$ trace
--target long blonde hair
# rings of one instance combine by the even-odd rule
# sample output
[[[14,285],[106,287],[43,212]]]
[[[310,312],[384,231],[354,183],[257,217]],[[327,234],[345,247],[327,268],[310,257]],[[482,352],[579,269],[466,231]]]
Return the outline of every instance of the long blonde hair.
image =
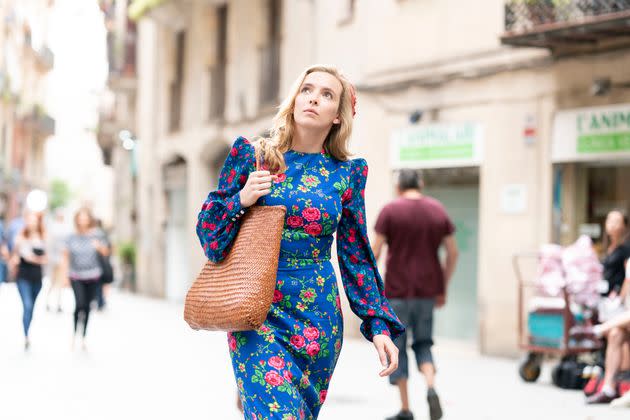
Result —
[[[324,142],[324,151],[339,161],[347,161],[350,155],[348,148],[349,139],[352,132],[353,116],[353,100],[352,96],[353,88],[350,82],[333,66],[319,65],[314,65],[303,71],[293,84],[288,95],[280,105],[277,113],[273,119],[273,123],[269,137],[261,137],[254,139],[253,143],[256,149],[257,155],[261,156],[264,163],[268,170],[273,173],[283,172],[287,169],[283,154],[291,148],[295,125],[294,114],[295,101],[304,80],[308,74],[315,72],[324,72],[332,75],[338,79],[342,86],[342,91],[339,104],[339,123],[332,126]]]

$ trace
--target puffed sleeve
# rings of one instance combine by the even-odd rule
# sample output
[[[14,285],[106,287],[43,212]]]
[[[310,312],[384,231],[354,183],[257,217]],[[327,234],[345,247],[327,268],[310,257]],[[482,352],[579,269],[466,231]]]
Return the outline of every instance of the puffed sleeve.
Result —
[[[342,196],[343,209],[337,232],[337,248],[338,258],[343,284],[353,312],[362,319],[361,331],[366,338],[371,341],[373,336],[381,334],[390,335],[393,339],[403,333],[405,329],[393,311],[384,294],[384,284],[377,267],[376,261],[370,246],[367,233],[365,211],[364,191],[367,179],[368,167],[365,159],[355,159],[351,162],[351,172],[348,188]]]
[[[210,192],[198,215],[196,231],[205,254],[210,261],[219,262],[226,257],[237,234],[240,222],[240,218],[247,210],[241,206],[239,193],[247,181],[249,173],[255,170],[255,159],[254,148],[246,138],[239,137],[234,143],[221,171],[217,190]]]

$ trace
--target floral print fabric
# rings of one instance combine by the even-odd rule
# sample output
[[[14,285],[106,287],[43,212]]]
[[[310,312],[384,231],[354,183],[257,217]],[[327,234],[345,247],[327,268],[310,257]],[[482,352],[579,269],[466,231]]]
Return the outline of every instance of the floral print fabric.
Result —
[[[337,232],[337,253],[342,280],[351,308],[362,320],[361,331],[368,340],[379,333],[397,337],[405,330],[384,296],[383,285],[368,240],[365,218],[364,191],[368,169],[364,159],[340,162],[324,152],[311,154],[289,151],[284,155],[288,169],[274,180],[270,194],[259,199],[258,205],[285,205],[287,212],[281,246],[276,288],[270,312],[261,328],[256,331],[228,333],[228,343],[246,419],[316,419],[327,394],[328,386],[342,346],[343,323],[336,277],[330,260],[333,235]],[[211,261],[218,262],[225,258],[238,231],[241,207],[239,193],[247,180],[249,172],[255,170],[254,147],[241,136],[235,142],[221,172],[218,189],[210,193],[198,216],[197,233],[205,253]]]

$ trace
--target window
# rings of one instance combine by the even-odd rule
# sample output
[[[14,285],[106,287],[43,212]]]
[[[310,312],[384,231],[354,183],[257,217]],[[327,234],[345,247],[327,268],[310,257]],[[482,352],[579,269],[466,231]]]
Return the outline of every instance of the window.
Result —
[[[181,124],[182,102],[184,71],[185,50],[186,36],[185,31],[181,31],[176,34],[175,45],[175,65],[173,77],[170,88],[170,118],[169,125],[170,131],[179,131]]]
[[[209,114],[210,119],[223,118],[225,106],[226,84],[227,48],[227,39],[228,11],[227,6],[222,6],[216,9],[217,26],[216,41],[216,54],[214,64],[209,73],[210,79],[210,91]]]
[[[260,104],[263,105],[275,104],[278,98],[280,77],[280,39],[281,9],[282,7],[281,0],[267,0],[267,23],[266,27],[268,28],[267,43],[261,48],[261,67],[260,90]]]

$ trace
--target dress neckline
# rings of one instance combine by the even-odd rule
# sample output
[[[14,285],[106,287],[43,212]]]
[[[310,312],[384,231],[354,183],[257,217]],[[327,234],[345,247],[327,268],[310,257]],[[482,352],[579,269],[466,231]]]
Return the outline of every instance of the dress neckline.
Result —
[[[324,155],[325,153],[324,149],[318,152],[306,153],[308,152],[301,152],[291,149],[290,149],[286,152],[288,153],[297,154],[295,155],[302,156],[311,156]]]

